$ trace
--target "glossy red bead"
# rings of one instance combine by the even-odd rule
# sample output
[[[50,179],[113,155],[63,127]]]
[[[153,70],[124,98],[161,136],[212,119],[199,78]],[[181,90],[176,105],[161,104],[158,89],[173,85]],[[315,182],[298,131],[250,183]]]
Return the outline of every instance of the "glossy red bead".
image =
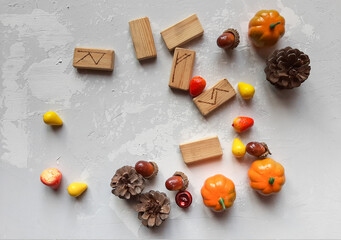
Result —
[[[181,208],[187,208],[191,205],[192,201],[192,195],[187,191],[181,191],[177,193],[175,198],[177,205]]]

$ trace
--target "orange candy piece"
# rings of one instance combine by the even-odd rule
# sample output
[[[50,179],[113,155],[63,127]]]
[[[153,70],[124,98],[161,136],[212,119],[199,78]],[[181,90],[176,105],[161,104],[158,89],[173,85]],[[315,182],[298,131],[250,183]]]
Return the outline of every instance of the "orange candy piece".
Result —
[[[248,117],[238,117],[236,118],[235,118],[232,125],[234,128],[236,132],[240,133],[250,128],[254,125],[254,120],[252,118]]]

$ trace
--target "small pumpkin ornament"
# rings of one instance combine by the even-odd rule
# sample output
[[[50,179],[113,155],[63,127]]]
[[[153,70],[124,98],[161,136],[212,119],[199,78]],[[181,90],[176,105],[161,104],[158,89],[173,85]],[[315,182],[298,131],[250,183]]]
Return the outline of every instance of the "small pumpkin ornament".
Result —
[[[285,175],[283,166],[281,164],[270,158],[266,158],[266,159],[254,161],[249,169],[248,174],[250,181],[250,186],[259,193],[263,195],[268,195],[279,192],[281,190],[282,186],[285,182]]]
[[[285,19],[275,10],[261,10],[256,13],[254,17],[250,20],[249,25],[249,29],[248,33],[249,37],[253,44],[257,47],[267,47],[275,45],[280,38],[284,35],[285,31]]]
[[[201,194],[205,205],[215,211],[222,211],[232,206],[234,201],[236,197],[235,187],[233,182],[228,178],[220,174],[218,174],[211,177],[207,178],[201,190]]]

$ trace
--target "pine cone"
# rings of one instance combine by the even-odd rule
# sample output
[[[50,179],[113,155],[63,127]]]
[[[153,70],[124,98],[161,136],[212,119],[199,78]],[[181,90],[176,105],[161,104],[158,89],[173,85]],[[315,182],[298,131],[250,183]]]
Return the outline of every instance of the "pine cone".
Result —
[[[264,70],[266,74],[266,79],[272,84],[279,88],[287,89],[291,89],[300,86],[308,77],[310,73],[311,67],[309,66],[310,62],[309,56],[297,49],[293,49],[290,47],[286,47],[286,48],[274,51],[267,60],[267,65]]]
[[[135,169],[136,168],[134,168],[130,166],[125,166],[117,170],[111,181],[111,182],[110,186],[113,188],[112,193],[120,198],[125,199],[130,199],[132,195],[133,196],[140,194],[143,191],[144,187],[144,180],[141,174],[137,173]]]
[[[142,220],[142,224],[148,227],[160,226],[164,220],[168,218],[170,211],[170,200],[165,193],[151,190],[147,193],[141,194],[139,198],[140,203],[136,205],[135,209],[138,213],[138,219]]]

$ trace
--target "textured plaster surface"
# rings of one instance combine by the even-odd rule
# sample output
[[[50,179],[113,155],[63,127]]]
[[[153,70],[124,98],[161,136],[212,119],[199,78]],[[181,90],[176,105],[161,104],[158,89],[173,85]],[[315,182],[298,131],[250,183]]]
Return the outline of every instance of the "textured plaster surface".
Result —
[[[339,170],[341,166],[339,157],[341,124],[341,35],[338,30],[341,23],[341,1],[234,1],[230,0],[202,1],[153,1],[149,0],[115,1],[98,0],[94,1],[17,1],[1,0],[0,8],[0,238],[118,238],[307,238],[341,238],[340,226],[341,198]],[[188,94],[170,90],[168,83],[172,59],[160,35],[161,30],[196,12],[205,30],[204,36],[184,46],[197,51],[193,75],[204,76],[209,87],[222,78],[227,78],[235,88],[240,81],[255,85],[256,93],[252,101],[246,102],[239,96],[206,118],[202,117]],[[142,226],[133,209],[134,201],[127,202],[112,196],[109,183],[116,169],[124,165],[132,165],[143,159],[159,163],[159,175],[147,185],[146,190],[153,189],[166,192],[171,199],[172,210],[169,219],[158,229],[151,230]],[[282,191],[276,196],[265,198],[258,195],[248,185],[247,171],[253,159],[249,157],[238,160],[231,155],[232,140],[237,136],[244,142],[263,141],[269,144],[274,159],[282,163],[286,170],[287,181]],[[274,50],[287,46],[298,48],[310,56],[312,69],[310,78],[299,88],[289,91],[280,91],[271,86],[264,78],[265,57]],[[275,47],[259,52],[251,46],[247,37],[248,21],[259,9],[277,9],[286,19],[286,34]],[[215,214],[204,206],[201,199],[200,190],[205,178],[220,172],[233,180],[236,186],[237,197],[234,206],[223,214]],[[222,159],[191,166],[183,164],[178,144],[218,134],[224,153]],[[77,46],[114,49],[116,53],[114,73],[75,70],[72,66],[73,49]],[[136,59],[127,22],[145,15],[150,19],[158,55],[157,59],[139,63]],[[177,207],[174,201],[175,193],[166,191],[163,182],[177,170],[185,172],[190,180],[189,190],[193,195],[193,205],[185,211]],[[241,44],[232,52],[227,54],[216,46],[216,37],[229,27],[237,28],[241,35]],[[63,174],[62,186],[57,192],[40,183],[39,176],[43,169],[56,166]],[[255,124],[252,130],[240,135],[234,132],[231,126],[233,119],[240,115],[254,117]],[[89,190],[79,199],[70,198],[65,189],[71,182],[86,182]],[[44,124],[42,118],[45,111],[56,111],[64,121],[64,126],[56,130]]]

